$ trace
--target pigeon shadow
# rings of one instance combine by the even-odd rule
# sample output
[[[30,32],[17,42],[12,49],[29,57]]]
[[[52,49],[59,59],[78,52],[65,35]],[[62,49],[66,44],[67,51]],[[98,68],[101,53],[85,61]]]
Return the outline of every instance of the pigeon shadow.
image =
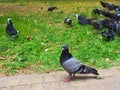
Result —
[[[76,77],[72,80],[75,81],[81,80],[85,80],[98,79],[102,79],[100,78],[99,78],[95,75],[88,75],[82,74],[84,75],[76,75]]]

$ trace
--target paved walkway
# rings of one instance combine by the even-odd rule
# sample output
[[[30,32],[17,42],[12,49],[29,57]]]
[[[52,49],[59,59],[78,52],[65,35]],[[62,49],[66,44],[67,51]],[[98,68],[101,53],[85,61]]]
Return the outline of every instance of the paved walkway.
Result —
[[[114,68],[99,70],[99,72],[103,78],[104,79],[96,79],[95,76],[91,75],[77,75],[77,78],[68,83],[64,82],[64,79],[69,75],[64,71],[52,72],[48,74],[38,74],[22,75],[12,76],[4,77],[0,77],[0,90],[120,90],[120,67],[112,67]]]

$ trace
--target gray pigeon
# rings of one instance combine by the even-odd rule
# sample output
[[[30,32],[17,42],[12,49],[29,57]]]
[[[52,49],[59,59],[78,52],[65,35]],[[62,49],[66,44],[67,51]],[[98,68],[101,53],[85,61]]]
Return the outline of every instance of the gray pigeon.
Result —
[[[71,53],[69,53],[69,50],[67,45],[63,45],[62,48],[62,52],[60,58],[60,63],[63,68],[69,73],[69,77],[64,80],[67,82],[68,82],[75,77],[75,73],[82,74],[88,74],[93,73],[91,74],[99,75],[99,74],[96,69],[92,68],[81,63],[80,61],[73,57]]]
[[[12,38],[10,39],[14,39],[14,36],[15,38],[18,33],[18,31],[14,28],[11,18],[8,18],[7,26],[6,29],[6,33]]]

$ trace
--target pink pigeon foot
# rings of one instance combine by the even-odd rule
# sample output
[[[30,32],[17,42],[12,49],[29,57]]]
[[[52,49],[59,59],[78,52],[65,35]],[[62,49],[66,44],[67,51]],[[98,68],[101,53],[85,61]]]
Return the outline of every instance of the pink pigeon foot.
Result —
[[[72,81],[70,80],[73,78],[69,77],[65,79],[65,83],[66,82]]]

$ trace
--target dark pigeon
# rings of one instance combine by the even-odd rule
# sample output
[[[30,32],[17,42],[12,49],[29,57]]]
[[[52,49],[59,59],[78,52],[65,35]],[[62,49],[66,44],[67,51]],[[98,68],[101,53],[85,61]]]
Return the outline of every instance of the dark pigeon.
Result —
[[[110,19],[106,19],[102,21],[103,25],[104,28],[108,28],[108,29],[113,31],[117,33],[116,34],[120,35],[120,21],[114,21]]]
[[[101,20],[94,22],[92,22],[92,24],[94,28],[99,30],[105,28],[107,28],[115,31],[116,29],[116,27],[113,20],[109,19],[103,19],[105,20]]]
[[[117,35],[120,35],[120,21],[116,22],[115,23],[116,27],[116,31]]]
[[[52,12],[54,10],[58,8],[56,6],[52,6],[47,9],[47,10]]]
[[[120,15],[120,7],[116,9],[115,13],[117,16],[118,18]],[[120,20],[119,19],[119,21],[120,21]]]
[[[114,4],[111,4],[101,1],[100,2],[103,7],[108,9],[109,10],[116,10],[116,8],[120,7]]]
[[[104,21],[103,19],[103,27],[106,28],[110,29],[111,30],[116,31],[116,25],[114,20],[109,19],[105,19]]]
[[[117,7],[115,14],[117,17],[117,21],[120,21],[120,6],[118,9]]]
[[[79,14],[75,14],[76,18],[78,18],[78,20],[81,20],[82,18],[86,18],[85,17]]]
[[[103,10],[101,10],[102,15],[105,15],[103,16],[108,17],[113,20],[118,21],[120,20],[120,14],[118,13],[111,13],[107,11]]]
[[[99,8],[95,8],[97,9],[92,10],[95,14],[99,14],[100,16],[101,13]]]
[[[101,10],[97,8],[92,11],[96,14],[101,14],[106,17],[107,17],[116,21],[120,20],[120,8],[117,8],[115,12],[116,13],[110,13],[110,12],[105,10]]]
[[[7,27],[6,28],[6,32],[11,38],[16,36],[18,33],[18,31],[14,28],[11,18],[8,18]]]
[[[64,23],[70,26],[71,28],[72,24],[72,19],[68,18],[65,18],[64,21]]]
[[[109,11],[103,10],[101,10],[101,14],[106,17],[110,17]]]
[[[114,40],[115,35],[114,31],[109,29],[110,30],[107,30],[103,32],[102,31],[102,36],[104,40],[109,41]]]
[[[120,5],[117,9],[116,7],[116,11],[120,12]]]
[[[84,25],[88,23],[85,17],[79,14],[76,14],[76,16],[78,19],[78,23]]]
[[[105,8],[108,6],[108,3],[101,1],[100,0],[101,5]]]
[[[102,26],[103,28],[107,28],[113,30],[114,25],[113,27],[114,21],[110,19],[105,19],[103,20],[102,21]]]
[[[63,68],[68,72],[69,76],[65,81],[67,82],[74,78],[76,73],[81,74],[90,74],[91,73],[95,75],[99,75],[99,74],[96,69],[90,67],[83,64],[78,60],[72,56],[72,55],[69,51],[69,49],[67,45],[63,45],[62,48],[62,52],[60,58],[60,63]]]
[[[110,29],[114,31],[116,31],[116,23],[114,21],[113,23],[111,22],[107,23],[110,24],[105,27],[109,29]]]
[[[93,27],[98,30],[105,28],[103,26],[103,20],[99,20],[101,21],[92,22]]]
[[[76,14],[76,16],[78,19],[78,23],[83,25],[90,24],[91,24],[92,21],[96,19],[94,18],[87,18],[79,14]]]

